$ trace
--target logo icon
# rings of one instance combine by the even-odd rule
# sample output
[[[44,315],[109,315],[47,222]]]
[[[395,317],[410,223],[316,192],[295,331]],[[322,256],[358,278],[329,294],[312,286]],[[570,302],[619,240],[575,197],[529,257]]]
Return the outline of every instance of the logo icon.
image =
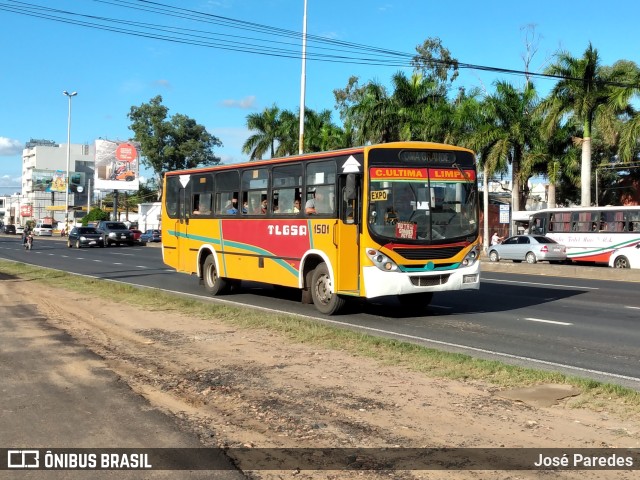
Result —
[[[21,468],[25,469],[32,468],[39,468],[39,450],[8,450],[7,455],[7,464],[8,468]]]

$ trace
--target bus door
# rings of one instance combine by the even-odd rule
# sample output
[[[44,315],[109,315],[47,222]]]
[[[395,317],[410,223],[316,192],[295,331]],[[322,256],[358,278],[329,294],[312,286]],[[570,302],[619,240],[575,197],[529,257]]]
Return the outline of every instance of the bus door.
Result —
[[[335,277],[336,289],[342,292],[352,291],[355,295],[359,290],[359,274],[360,270],[359,243],[360,214],[361,206],[359,198],[361,190],[357,187],[355,174],[350,174],[346,176],[340,176],[339,189],[341,200],[340,204],[339,219],[334,228],[334,243],[337,249],[337,264],[335,268]]]
[[[180,188],[179,193],[179,216],[175,226],[178,256],[177,263],[179,271],[192,273],[193,269],[188,264],[188,238],[189,222],[192,214],[191,209],[191,202],[189,185],[185,188]]]

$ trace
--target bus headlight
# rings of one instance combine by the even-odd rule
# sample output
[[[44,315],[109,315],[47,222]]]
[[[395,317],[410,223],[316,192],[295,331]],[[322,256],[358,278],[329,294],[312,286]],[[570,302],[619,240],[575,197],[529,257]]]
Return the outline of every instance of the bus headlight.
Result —
[[[375,266],[381,270],[386,271],[396,271],[398,268],[397,264],[387,256],[375,249],[371,248],[367,248],[366,253]]]
[[[470,250],[462,261],[460,266],[467,267],[472,266],[478,259],[479,256],[478,253],[477,247],[475,247]]]

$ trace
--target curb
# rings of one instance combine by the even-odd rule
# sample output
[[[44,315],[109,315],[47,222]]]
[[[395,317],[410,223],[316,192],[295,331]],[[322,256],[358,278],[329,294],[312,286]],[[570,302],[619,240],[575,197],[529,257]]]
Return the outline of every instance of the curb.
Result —
[[[578,264],[558,265],[542,262],[534,264],[529,264],[525,262],[519,263],[508,261],[491,262],[483,256],[481,256],[481,271],[488,272],[499,272],[513,274],[522,274],[546,276],[565,277],[616,281],[633,282],[640,282],[640,269],[618,269],[603,265]]]

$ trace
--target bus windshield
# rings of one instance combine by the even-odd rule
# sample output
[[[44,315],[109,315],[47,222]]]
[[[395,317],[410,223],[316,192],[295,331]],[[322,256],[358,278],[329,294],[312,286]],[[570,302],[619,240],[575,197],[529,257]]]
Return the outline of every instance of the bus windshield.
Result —
[[[475,177],[474,170],[462,170],[458,168],[393,168],[375,167],[370,170],[368,225],[372,235],[396,242],[417,242],[451,240],[477,234],[478,224],[478,210],[476,201],[475,188],[470,188]]]

